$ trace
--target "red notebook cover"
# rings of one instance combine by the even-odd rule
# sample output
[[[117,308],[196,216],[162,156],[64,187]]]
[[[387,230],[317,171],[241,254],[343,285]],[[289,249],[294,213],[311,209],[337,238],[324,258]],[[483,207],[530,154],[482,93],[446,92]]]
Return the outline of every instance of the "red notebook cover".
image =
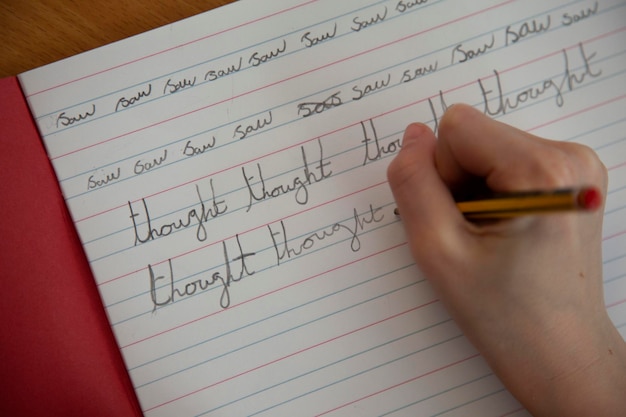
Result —
[[[0,416],[141,416],[141,411],[107,319],[85,256],[61,194],[59,187],[16,77],[0,79],[0,326]]]

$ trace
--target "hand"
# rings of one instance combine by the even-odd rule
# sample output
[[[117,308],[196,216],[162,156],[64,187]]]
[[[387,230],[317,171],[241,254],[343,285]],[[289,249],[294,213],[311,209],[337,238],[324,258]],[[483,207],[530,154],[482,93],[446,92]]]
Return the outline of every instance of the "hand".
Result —
[[[564,213],[529,216],[488,223],[473,223],[466,220],[456,207],[453,196],[487,189],[497,192],[537,190],[593,185],[605,193],[607,182],[606,170],[593,151],[581,145],[543,139],[490,119],[469,106],[455,105],[447,111],[440,124],[438,141],[426,124],[412,124],[406,129],[401,150],[388,168],[388,179],[406,230],[411,251],[419,267],[429,280],[450,313],[510,391],[536,416],[609,416],[626,415],[626,345],[607,315],[603,299],[601,241],[603,207],[592,213]]]

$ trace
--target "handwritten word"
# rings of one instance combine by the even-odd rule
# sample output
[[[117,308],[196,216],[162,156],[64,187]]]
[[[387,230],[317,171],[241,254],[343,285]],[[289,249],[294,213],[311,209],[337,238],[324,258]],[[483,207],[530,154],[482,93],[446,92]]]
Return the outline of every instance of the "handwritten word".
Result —
[[[531,87],[517,94],[513,98],[505,97],[500,76],[497,71],[494,70],[497,88],[497,105],[494,110],[489,103],[491,99],[490,96],[494,91],[490,89],[486,89],[482,80],[478,80],[479,85],[483,96],[484,109],[484,113],[491,116],[502,115],[506,114],[507,110],[515,109],[521,104],[531,100],[536,100],[551,91],[554,91],[555,102],[558,107],[562,107],[564,103],[563,92],[565,85],[571,93],[577,86],[585,82],[587,77],[596,78],[602,74],[601,70],[594,71],[591,67],[591,60],[596,56],[595,52],[589,55],[587,55],[582,44],[579,44],[578,50],[584,63],[584,71],[577,73],[571,72],[567,50],[563,50],[564,65],[565,67],[561,82],[555,82],[554,79],[547,79],[541,82],[539,86]]]
[[[87,189],[89,190],[104,186],[111,182],[119,179],[121,174],[121,169],[119,166],[116,171],[109,173],[105,175],[104,179],[97,179],[95,174],[91,175],[88,179],[88,185]]]
[[[494,71],[498,92],[498,96],[497,100],[498,104],[495,111],[490,108],[488,96],[494,91],[485,89],[482,80],[478,80],[483,95],[484,109],[485,114],[492,115],[505,114],[509,110],[517,108],[521,104],[531,100],[535,100],[552,90],[554,91],[557,106],[562,108],[563,102],[563,97],[560,87],[551,79],[543,80],[539,86],[531,87],[517,94],[512,98],[504,97],[500,75],[495,69]]]
[[[523,23],[519,26],[515,28],[510,25],[505,29],[505,47],[515,43],[531,35],[548,31],[551,25],[551,15],[545,15],[545,21],[539,22],[535,19]]]
[[[166,161],[168,156],[167,149],[164,149],[163,154],[157,158],[155,158],[151,161],[146,162],[142,162],[142,160],[137,160],[134,167],[134,174],[138,175],[151,170],[156,167],[161,165],[162,163]]]
[[[149,264],[148,267],[150,282],[150,295],[153,306],[153,313],[159,307],[174,303],[178,300],[210,289],[213,285],[218,284],[222,286],[222,292],[220,296],[220,306],[224,309],[229,307],[231,303],[230,288],[233,282],[239,282],[245,277],[253,275],[256,271],[250,271],[246,260],[257,253],[251,252],[244,253],[240,240],[239,235],[235,235],[238,247],[239,253],[237,257],[231,259],[228,253],[226,243],[222,241],[225,272],[220,271],[212,273],[207,279],[200,278],[190,282],[181,287],[175,286],[175,277],[174,270],[171,259],[168,259],[168,267],[167,276],[156,274],[153,266]],[[240,272],[238,277],[235,277],[232,272],[231,262],[240,262]],[[163,286],[159,287],[158,282],[166,279],[167,284]],[[164,294],[168,295],[165,297],[161,296]]]
[[[212,70],[207,71],[204,77],[204,80],[213,81],[223,77],[237,72],[241,70],[243,59],[244,58],[240,57],[238,63],[230,65],[226,69]]]
[[[364,144],[365,154],[363,164],[364,166],[369,162],[377,161],[384,155],[392,154],[398,152],[401,147],[400,139],[395,139],[386,146],[382,146],[379,141],[378,135],[373,122],[370,118],[369,125],[373,134],[373,139],[369,137],[365,123],[361,121],[361,125],[364,139],[360,142]]]
[[[285,38],[282,41],[282,46],[276,48],[264,54],[258,52],[254,52],[249,58],[248,63],[255,67],[256,67],[268,61],[273,58],[277,57],[285,52],[287,48],[287,44]]]
[[[152,91],[151,84],[149,84],[147,91],[140,91],[136,93],[137,94],[130,98],[123,97],[119,99],[116,105],[115,109],[116,113],[120,107],[126,108],[138,102],[143,98],[150,96]]]
[[[217,200],[216,197],[212,179],[210,180],[211,196],[211,204],[208,208],[201,194],[198,184],[196,190],[199,202],[199,208],[194,207],[187,212],[184,218],[179,218],[174,221],[155,226],[152,218],[150,214],[146,200],[142,199],[142,205],[143,213],[135,212],[132,202],[128,202],[134,233],[134,246],[152,241],[158,238],[168,236],[178,230],[186,229],[195,225],[196,229],[196,239],[201,242],[205,241],[208,236],[205,224],[209,219],[215,218],[227,211],[228,207],[224,200]]]
[[[387,7],[385,5],[383,13],[378,13],[374,16],[363,20],[358,16],[353,19],[353,23],[356,25],[351,26],[351,29],[356,32],[383,21],[386,19],[388,11]]]
[[[593,15],[597,13],[598,9],[598,1],[596,1],[593,7],[582,10],[578,13],[571,15],[568,13],[564,13],[562,17],[562,23],[564,26],[568,26],[574,23],[576,23]]]
[[[324,41],[331,39],[335,37],[337,33],[337,23],[335,23],[332,31],[328,31],[318,36],[313,36],[311,31],[305,33],[301,38],[301,43],[304,43],[305,47],[309,48],[318,44]]]
[[[359,234],[366,229],[367,225],[381,222],[385,216],[379,213],[383,208],[374,208],[370,203],[369,210],[366,214],[360,215],[355,208],[353,212],[352,225],[347,225],[341,222],[335,223],[322,230],[312,233],[303,239],[294,244],[290,238],[284,221],[280,220],[280,227],[278,231],[274,230],[271,225],[267,225],[268,231],[271,237],[276,256],[276,262],[279,266],[283,260],[287,260],[299,256],[308,250],[312,249],[320,244],[324,241],[342,232],[348,234],[350,242],[350,248],[352,252],[360,251],[361,245]]]
[[[178,81],[172,81],[172,78],[168,79],[165,85],[163,90],[163,94],[172,94],[177,92],[185,88],[191,87],[196,84],[196,77],[194,76],[191,80],[184,78]]]
[[[416,6],[424,4],[428,2],[428,0],[423,0],[403,1],[402,0],[397,3],[396,8],[398,12],[402,13]]]
[[[92,109],[83,113],[81,113],[75,116],[67,116],[65,112],[60,113],[57,118],[56,125],[58,129],[60,122],[62,126],[69,126],[73,124],[89,118],[96,114],[96,108],[95,104],[92,104]]]
[[[438,60],[433,63],[435,64],[431,63],[429,65],[416,68],[410,69],[405,70],[400,81],[401,83],[405,83],[409,82],[433,72],[437,71],[438,67]]]
[[[241,124],[236,127],[233,134],[233,138],[242,139],[246,138],[249,134],[260,130],[266,127],[271,125],[273,121],[272,111],[270,110],[267,115],[267,116],[262,119],[257,119],[253,124],[245,126]]]
[[[381,80],[376,80],[374,83],[365,85],[365,87],[361,87],[357,85],[353,86],[352,90],[357,94],[351,98],[355,101],[362,99],[365,96],[375,91],[383,89],[389,86],[391,79],[391,74],[387,74],[385,78]]]
[[[301,152],[303,164],[302,175],[298,175],[290,180],[287,184],[281,184],[272,188],[267,185],[262,170],[261,165],[257,163],[258,181],[254,184],[255,176],[247,174],[245,167],[242,167],[242,172],[249,194],[249,203],[246,211],[250,211],[252,204],[256,201],[262,201],[268,198],[275,198],[288,193],[294,192],[294,198],[297,203],[301,205],[307,204],[309,199],[309,192],[307,187],[319,182],[323,181],[332,175],[332,171],[327,169],[332,162],[324,160],[323,147],[321,142],[318,138],[319,153],[319,157],[317,165],[310,169],[305,149],[301,146]]]
[[[462,63],[474,58],[485,53],[494,46],[495,42],[495,37],[492,33],[491,37],[491,41],[473,49],[465,49],[462,43],[459,44],[453,49],[451,59],[451,64]]]
[[[321,102],[307,102],[298,104],[298,115],[303,117],[307,117],[311,116],[315,114],[319,114],[326,110],[339,106],[343,104],[342,100],[340,96],[341,92],[337,92]]]
[[[183,151],[183,154],[188,157],[190,157],[202,154],[209,149],[212,149],[216,144],[216,140],[215,136],[212,136],[212,139],[207,143],[202,144],[200,147],[192,145],[192,141],[188,140]]]

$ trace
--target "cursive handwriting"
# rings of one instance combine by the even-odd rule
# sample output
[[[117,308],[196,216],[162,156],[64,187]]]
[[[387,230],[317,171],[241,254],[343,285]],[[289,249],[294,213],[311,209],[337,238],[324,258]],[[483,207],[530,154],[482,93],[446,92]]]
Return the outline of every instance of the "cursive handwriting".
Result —
[[[211,204],[208,208],[202,196],[198,185],[195,186],[199,202],[199,208],[194,207],[187,212],[185,217],[177,219],[173,221],[158,225],[152,220],[145,197],[142,201],[142,205],[143,213],[135,212],[133,205],[129,200],[128,204],[134,232],[134,246],[141,244],[167,236],[178,230],[185,229],[196,226],[196,239],[201,242],[205,241],[208,236],[205,224],[209,219],[215,218],[225,213],[229,209],[224,200],[217,200],[213,184],[213,179],[210,180],[211,196]]]
[[[255,52],[249,57],[248,63],[255,67],[256,67],[276,57],[277,57],[285,52],[287,48],[287,44],[285,39],[282,40],[282,45],[270,51],[265,53]]]
[[[365,96],[375,91],[383,89],[389,86],[391,82],[391,74],[388,73],[383,79],[377,80],[372,83],[367,84],[363,87],[358,85],[353,86],[352,89],[356,94],[352,98],[354,101],[362,99]]]
[[[239,72],[242,66],[243,59],[244,58],[240,57],[237,63],[231,65],[224,69],[212,70],[207,71],[204,77],[205,81],[214,81],[225,76],[238,72]]]
[[[305,252],[314,248],[326,240],[340,233],[348,234],[350,242],[350,248],[352,252],[360,251],[361,245],[359,234],[365,230],[368,225],[381,222],[385,216],[380,212],[383,208],[374,208],[370,203],[368,212],[361,215],[354,208],[352,220],[348,221],[352,224],[347,225],[341,222],[337,222],[321,230],[310,234],[304,238],[294,243],[289,237],[287,227],[282,219],[279,224],[280,226],[277,231],[270,225],[267,226],[276,255],[276,264],[280,265],[282,261],[297,257]]]
[[[496,109],[492,109],[489,103],[490,99],[489,96],[495,91],[486,89],[482,80],[480,78],[478,81],[482,93],[484,105],[484,113],[493,116],[501,114],[504,115],[508,110],[515,109],[521,104],[531,100],[535,100],[551,92],[554,92],[555,101],[558,107],[562,107],[564,102],[561,88],[555,83],[553,79],[547,79],[541,82],[537,85],[526,89],[516,94],[512,97],[506,97],[503,89],[500,74],[495,69],[494,72],[497,88]]]
[[[233,138],[240,139],[240,140],[246,138],[249,134],[260,130],[271,125],[273,122],[273,117],[271,109],[264,118],[258,119],[250,125],[245,126],[241,124],[236,127],[233,134]]]
[[[435,108],[435,106],[431,97],[429,97],[428,100],[429,107],[432,115],[434,124],[433,131],[436,134],[438,131],[440,117],[438,113]],[[445,100],[443,92],[440,90],[438,95],[439,101],[439,106],[441,110],[441,114],[445,113],[449,107]]]
[[[337,23],[334,23],[333,31],[328,31],[320,35],[313,35],[311,31],[306,32],[301,38],[300,41],[308,48],[312,47],[335,37],[337,33]]]
[[[373,134],[373,140],[368,134],[365,122],[360,122],[364,139],[360,142],[364,144],[365,153],[363,163],[362,165],[366,165],[367,163],[379,160],[385,155],[397,153],[401,147],[400,139],[396,139],[390,142],[388,145],[384,146],[380,144],[378,136],[373,122],[370,118],[369,125]]]
[[[286,184],[282,184],[272,187],[268,185],[266,180],[263,175],[262,169],[260,164],[256,163],[258,180],[255,184],[255,175],[249,175],[246,171],[245,167],[242,167],[242,174],[246,183],[249,195],[249,203],[246,211],[250,211],[254,202],[262,201],[268,198],[275,198],[288,193],[294,192],[294,198],[297,203],[301,205],[307,204],[309,199],[309,192],[307,187],[319,182],[323,181],[332,175],[332,170],[326,170],[332,162],[324,160],[323,146],[318,138],[319,154],[319,158],[317,163],[312,170],[309,166],[306,152],[303,146],[301,148],[302,161],[303,161],[302,173],[293,178]]]
[[[115,171],[106,174],[103,179],[97,179],[96,174],[91,175],[88,179],[88,185],[87,189],[90,190],[101,187],[119,179],[121,174],[121,168],[117,167]]]
[[[239,235],[236,235],[236,239],[239,253],[239,255],[231,259],[229,255],[225,241],[222,241],[223,254],[225,271],[220,271],[210,274],[208,278],[199,278],[187,283],[183,286],[177,286],[173,267],[172,260],[168,258],[168,265],[167,276],[163,275],[157,275],[153,266],[149,264],[148,266],[150,285],[150,295],[153,306],[153,313],[157,308],[172,304],[179,300],[207,290],[217,284],[221,285],[222,291],[220,298],[220,306],[224,309],[228,308],[231,303],[230,288],[232,283],[241,281],[243,278],[254,275],[255,271],[251,271],[248,265],[248,258],[257,254],[254,252],[244,252],[241,243]],[[233,275],[231,263],[240,262],[240,272],[238,277]],[[158,282],[166,280],[168,284],[159,287]]]
[[[584,49],[583,45],[579,43],[578,50],[584,64],[582,71],[576,72],[572,71],[570,67],[569,56],[567,51],[563,50],[562,54],[564,59],[564,71],[561,80],[556,81],[551,78],[541,81],[538,85],[528,88],[510,97],[505,97],[500,74],[494,70],[496,85],[496,91],[486,88],[485,84],[482,79],[477,80],[483,97],[484,113],[491,116],[504,115],[509,110],[517,108],[520,104],[543,97],[547,94],[554,94],[555,102],[558,107],[562,107],[564,103],[563,93],[565,88],[569,91],[573,91],[576,87],[585,82],[588,77],[595,78],[601,75],[603,71],[592,69],[591,60],[596,56],[595,52],[588,55]],[[490,102],[494,92],[496,96],[495,100],[497,104],[494,108]]]
[[[167,160],[168,154],[167,149],[164,149],[163,154],[157,158],[153,158],[153,161],[144,162],[141,160],[137,160],[134,167],[134,174],[138,175],[151,170],[160,165]]]
[[[177,81],[173,81],[170,77],[167,81],[163,89],[163,94],[172,94],[186,88],[193,87],[196,83],[196,78],[195,76],[191,79],[184,78]]]
[[[383,12],[377,12],[374,16],[363,19],[357,16],[353,18],[354,25],[350,27],[353,31],[357,32],[361,30],[381,22],[385,20],[389,11],[385,5]]]
[[[486,53],[486,52],[494,47],[495,43],[495,37],[492,33],[490,42],[486,42],[481,46],[469,49],[465,47],[462,43],[458,44],[452,51],[451,60],[451,64],[462,63],[481,55]]]
[[[536,19],[534,19],[525,22],[518,26],[514,27],[511,25],[507,26],[505,33],[505,46],[508,46],[517,42],[533,34],[539,34],[548,31],[551,25],[551,15],[546,15],[543,22]]]
[[[138,102],[143,98],[150,96],[152,91],[152,85],[148,84],[147,90],[140,91],[130,98],[122,97],[118,100],[114,110],[117,112],[121,106],[121,108],[126,108]]]
[[[562,23],[564,26],[568,26],[572,24],[576,23],[593,15],[597,14],[599,4],[598,1],[595,1],[594,6],[589,8],[584,9],[577,13],[573,14],[568,13],[564,13],[562,17]]]
[[[59,126],[59,122],[63,126],[69,126],[75,123],[88,119],[96,114],[96,105],[92,104],[91,110],[80,113],[75,116],[68,116],[65,112],[61,112],[57,118],[56,125],[57,129]]]
[[[306,102],[298,104],[298,115],[303,117],[307,117],[324,112],[326,110],[339,106],[343,104],[342,100],[340,96],[341,92],[336,92],[321,102]]]
[[[418,6],[424,4],[428,2],[428,0],[419,0],[405,1],[401,0],[397,3],[396,8],[396,10],[401,13],[402,13],[416,6]]]
[[[421,66],[416,68],[408,69],[404,71],[400,81],[401,83],[405,83],[410,82],[418,78],[437,71],[438,67],[438,61],[433,62],[435,63],[431,63],[426,66]]]
[[[596,57],[597,53],[595,51],[588,56],[582,43],[578,43],[578,50],[584,65],[584,71],[577,74],[571,71],[568,54],[566,50],[563,50],[564,65],[565,69],[562,84],[567,84],[569,91],[573,91],[575,87],[585,82],[586,77],[596,78],[602,75],[602,70],[600,69],[594,71],[591,67],[591,60]]]
[[[213,148],[216,144],[216,139],[213,135],[212,138],[209,142],[205,143],[200,146],[193,145],[191,140],[188,140],[183,150],[183,154],[188,157],[196,156],[202,154],[206,151]]]

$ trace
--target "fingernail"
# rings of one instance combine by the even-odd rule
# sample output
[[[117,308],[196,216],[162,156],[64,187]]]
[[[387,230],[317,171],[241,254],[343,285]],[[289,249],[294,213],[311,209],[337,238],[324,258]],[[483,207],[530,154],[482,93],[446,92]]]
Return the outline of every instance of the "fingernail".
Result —
[[[406,127],[404,134],[402,142],[403,147],[420,138],[429,128],[425,125],[421,123],[413,123]]]

